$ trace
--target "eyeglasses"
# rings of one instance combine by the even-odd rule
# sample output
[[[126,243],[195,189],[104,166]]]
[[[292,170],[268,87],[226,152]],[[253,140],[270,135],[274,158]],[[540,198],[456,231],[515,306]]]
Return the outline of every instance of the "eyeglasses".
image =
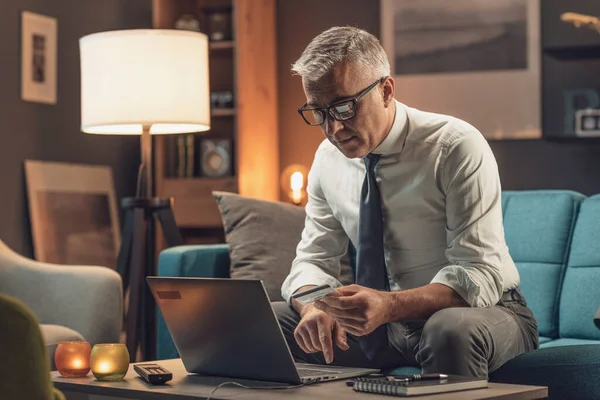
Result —
[[[298,111],[308,125],[317,126],[324,124],[327,114],[337,121],[346,121],[356,117],[356,106],[358,101],[386,78],[382,77],[363,90],[354,98],[337,103],[325,108],[320,108],[309,106],[305,103]]]

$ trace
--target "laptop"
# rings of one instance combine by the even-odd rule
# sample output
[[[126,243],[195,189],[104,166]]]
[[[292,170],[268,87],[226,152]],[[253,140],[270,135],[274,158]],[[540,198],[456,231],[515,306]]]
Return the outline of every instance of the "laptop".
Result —
[[[220,278],[148,277],[147,281],[187,372],[205,375],[297,384],[303,384],[350,378],[380,372],[376,369],[342,367],[299,363],[295,363],[268,297],[262,281]]]

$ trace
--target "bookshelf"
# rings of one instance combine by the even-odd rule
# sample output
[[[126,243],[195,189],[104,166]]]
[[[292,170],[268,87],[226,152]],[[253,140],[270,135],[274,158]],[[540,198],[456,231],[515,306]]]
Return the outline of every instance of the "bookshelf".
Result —
[[[211,111],[211,117],[219,117],[234,116],[236,113],[235,109],[217,109]]]
[[[210,92],[231,92],[233,96],[233,107],[211,109],[211,131],[193,135],[194,144],[188,143],[188,148],[193,148],[194,172],[192,176],[181,176],[173,173],[173,147],[174,135],[154,136],[154,147],[155,195],[161,197],[173,197],[176,222],[182,231],[185,243],[219,243],[224,241],[221,217],[211,192],[222,191],[235,192],[245,196],[269,200],[279,200],[279,154],[277,110],[275,22],[275,0],[153,0],[153,27],[159,29],[175,29],[175,23],[183,14],[191,14],[199,21],[201,30],[210,35],[206,10],[231,8],[231,38],[221,41],[210,41],[209,46]],[[224,140],[230,143],[231,172],[225,176],[207,177],[202,172],[200,143],[207,140]],[[165,246],[160,231],[157,236],[159,250]]]
[[[235,43],[232,39],[227,41],[217,42],[213,42],[209,43],[209,49],[212,51],[228,49],[232,49],[235,47]]]

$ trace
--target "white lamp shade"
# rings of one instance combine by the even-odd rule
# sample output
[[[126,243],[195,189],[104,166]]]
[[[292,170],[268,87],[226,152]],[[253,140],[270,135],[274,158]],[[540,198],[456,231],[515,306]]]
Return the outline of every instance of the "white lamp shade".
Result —
[[[105,134],[141,134],[144,126],[148,127],[151,134],[175,134],[205,131],[210,129],[209,75],[208,56],[208,39],[205,34],[188,31],[148,29],[113,31],[91,34],[80,39],[81,75],[81,130],[86,133]]]

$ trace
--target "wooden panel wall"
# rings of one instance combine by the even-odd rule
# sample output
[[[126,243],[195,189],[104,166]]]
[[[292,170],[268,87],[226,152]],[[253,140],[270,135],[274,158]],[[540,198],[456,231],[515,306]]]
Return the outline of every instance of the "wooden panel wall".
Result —
[[[277,84],[276,69],[275,0],[237,0],[235,10],[237,19],[235,37],[237,44],[237,64],[238,135],[237,142],[239,191],[241,195],[269,200],[279,200],[279,152]]]

